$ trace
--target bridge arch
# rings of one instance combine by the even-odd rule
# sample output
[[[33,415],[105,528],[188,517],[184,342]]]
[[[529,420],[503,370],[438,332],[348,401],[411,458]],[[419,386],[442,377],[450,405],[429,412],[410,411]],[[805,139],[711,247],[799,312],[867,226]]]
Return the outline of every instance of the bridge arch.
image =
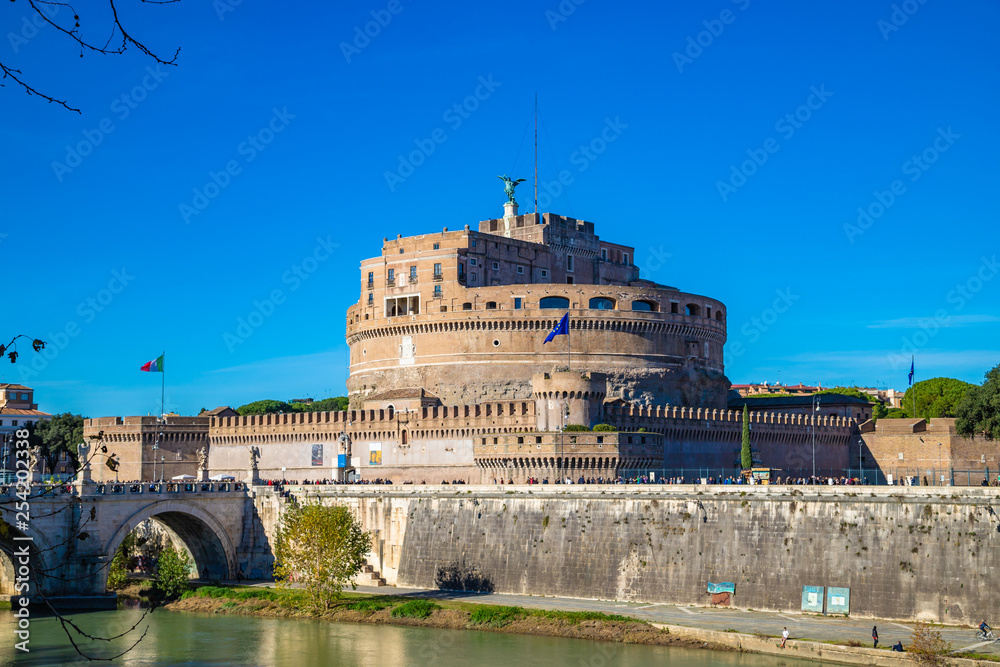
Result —
[[[235,577],[237,554],[229,535],[220,522],[213,516],[194,503],[178,500],[167,500],[153,503],[138,510],[117,530],[105,550],[108,560],[112,559],[125,537],[144,521],[151,519],[165,527],[172,536],[176,536],[185,548],[189,550],[194,560],[194,574],[199,577],[206,567],[213,578],[226,579]],[[107,571],[105,567],[104,576],[106,583]]]

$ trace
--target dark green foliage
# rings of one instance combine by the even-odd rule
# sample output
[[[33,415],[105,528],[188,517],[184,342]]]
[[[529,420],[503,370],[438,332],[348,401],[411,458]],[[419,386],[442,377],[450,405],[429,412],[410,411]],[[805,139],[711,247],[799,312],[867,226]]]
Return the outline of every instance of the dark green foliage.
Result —
[[[974,386],[967,391],[956,410],[957,417],[956,426],[958,433],[963,436],[968,437],[984,432],[988,438],[993,440],[1000,439],[1000,364],[986,373],[984,382],[982,386]]]
[[[598,424],[593,427],[593,431],[598,432],[613,432],[618,431],[617,427],[607,424],[601,423],[603,424]]]
[[[239,415],[253,415],[300,412],[315,412],[346,411],[348,406],[348,397],[341,396],[322,399],[311,403],[297,402],[290,403],[271,399],[256,401],[235,409]]]
[[[189,555],[184,551],[176,549],[171,545],[162,551],[159,557],[158,567],[154,582],[154,588],[165,598],[177,598],[188,588],[189,574],[192,566]]]
[[[741,463],[743,470],[751,469],[753,464],[750,437],[750,431],[748,409],[745,404],[743,409],[742,428]]]
[[[27,426],[29,447],[40,446],[47,470],[52,471],[57,464],[61,452],[67,451],[75,469],[77,462],[77,447],[83,440],[83,416],[67,413],[54,415],[51,420],[35,422]]]
[[[428,600],[418,599],[411,600],[393,609],[390,615],[395,618],[414,618],[421,619],[429,617],[435,609],[440,609],[440,606]]]
[[[906,410],[901,408],[889,408],[884,416],[884,417],[888,419],[901,418],[906,418],[909,416]]]
[[[572,431],[576,432],[585,431],[589,432],[591,429],[585,425],[577,424],[570,424],[565,426],[564,431]]]
[[[934,378],[916,383],[906,391],[902,403],[902,407],[912,418],[914,394],[916,395],[916,417],[923,418],[946,417],[944,418],[956,417],[958,406],[967,391],[976,386],[953,378]]]

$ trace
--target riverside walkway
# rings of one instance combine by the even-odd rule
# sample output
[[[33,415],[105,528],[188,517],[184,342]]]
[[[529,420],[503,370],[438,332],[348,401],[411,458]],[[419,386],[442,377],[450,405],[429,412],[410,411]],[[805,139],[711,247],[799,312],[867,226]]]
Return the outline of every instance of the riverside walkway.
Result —
[[[724,632],[731,631],[747,634],[761,633],[779,638],[784,627],[788,628],[791,640],[806,640],[820,642],[840,642],[857,641],[868,648],[872,646],[871,634],[872,626],[877,625],[880,639],[879,647],[887,649],[900,640],[906,649],[910,646],[913,624],[876,619],[861,619],[809,614],[674,605],[663,603],[652,604],[569,598],[545,597],[390,587],[374,587],[358,586],[357,592],[375,595],[395,595],[540,609],[570,611],[590,611],[631,616],[651,623],[672,625]],[[975,628],[948,626],[936,626],[957,656],[963,651],[1000,656],[1000,643],[977,641]]]

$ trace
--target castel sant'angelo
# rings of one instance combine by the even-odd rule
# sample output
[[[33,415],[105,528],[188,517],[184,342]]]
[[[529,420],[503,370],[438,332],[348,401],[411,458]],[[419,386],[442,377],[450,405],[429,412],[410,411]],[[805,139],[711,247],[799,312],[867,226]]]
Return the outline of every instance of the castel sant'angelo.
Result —
[[[653,469],[736,469],[741,430],[740,415],[725,408],[730,383],[724,374],[723,347],[726,341],[726,307],[721,301],[640,279],[633,247],[601,240],[593,223],[548,213],[520,215],[510,187],[503,216],[458,229],[384,240],[379,256],[361,261],[359,300],[346,311],[346,339],[350,349],[349,411],[240,416],[227,407],[196,417],[109,417],[86,420],[85,433],[100,435],[117,450],[125,479],[208,473],[276,479],[391,479],[395,482],[485,481],[618,476]],[[752,415],[755,455],[778,467],[807,474],[812,454],[805,450],[813,435],[803,415],[760,413]],[[817,415],[816,464],[825,469],[846,468],[847,446],[858,425],[851,418]],[[569,334],[544,343],[546,336],[568,312]],[[619,430],[562,432],[566,425],[591,427],[607,423]],[[208,465],[196,469],[203,448]],[[159,450],[159,475],[152,469]]]

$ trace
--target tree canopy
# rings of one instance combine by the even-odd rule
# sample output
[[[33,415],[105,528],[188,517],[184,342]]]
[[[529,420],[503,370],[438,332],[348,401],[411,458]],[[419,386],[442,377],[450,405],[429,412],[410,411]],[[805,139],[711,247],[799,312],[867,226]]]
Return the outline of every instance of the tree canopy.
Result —
[[[741,461],[742,469],[745,470],[752,468],[753,463],[750,436],[750,429],[749,424],[748,409],[745,403],[743,407],[742,422],[741,453]]]
[[[983,385],[979,386],[973,385],[964,395],[957,408],[957,416],[956,427],[958,433],[963,436],[968,437],[979,434],[985,434],[988,439],[1000,439],[1000,363],[992,369],[986,373]]]
[[[901,407],[909,417],[927,418],[942,417],[948,418],[957,416],[958,406],[967,391],[976,386],[969,383],[952,378],[939,377],[918,382],[908,389],[903,398]],[[916,397],[916,413],[914,414],[914,393]]]
[[[66,450],[76,466],[77,456],[77,446],[84,440],[83,431],[83,416],[68,413],[56,414],[51,420],[41,420],[30,424],[27,428],[29,434],[27,439],[30,447],[38,446],[49,470],[54,468],[61,452]]]
[[[348,398],[344,396],[327,398],[309,403],[297,401],[288,402],[270,399],[256,401],[236,408],[237,413],[241,415],[255,415],[298,412],[312,412],[345,411],[348,407]]]

